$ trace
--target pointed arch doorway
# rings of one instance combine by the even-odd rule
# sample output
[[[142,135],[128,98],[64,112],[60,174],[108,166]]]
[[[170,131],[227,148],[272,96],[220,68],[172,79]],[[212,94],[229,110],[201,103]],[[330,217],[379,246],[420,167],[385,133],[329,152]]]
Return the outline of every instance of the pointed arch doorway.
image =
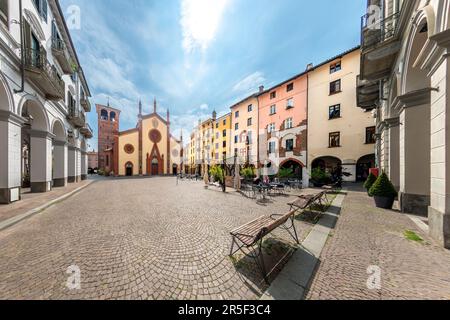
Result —
[[[150,154],[147,154],[147,175],[155,176],[158,175],[163,175],[164,173],[164,155],[161,156],[157,145],[155,144]]]

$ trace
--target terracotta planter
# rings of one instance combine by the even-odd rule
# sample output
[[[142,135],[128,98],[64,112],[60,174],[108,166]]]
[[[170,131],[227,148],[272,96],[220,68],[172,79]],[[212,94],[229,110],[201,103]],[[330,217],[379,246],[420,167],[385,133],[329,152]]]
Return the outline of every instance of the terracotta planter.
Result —
[[[386,197],[374,196],[375,203],[377,208],[388,209],[392,209],[395,199],[394,197]]]

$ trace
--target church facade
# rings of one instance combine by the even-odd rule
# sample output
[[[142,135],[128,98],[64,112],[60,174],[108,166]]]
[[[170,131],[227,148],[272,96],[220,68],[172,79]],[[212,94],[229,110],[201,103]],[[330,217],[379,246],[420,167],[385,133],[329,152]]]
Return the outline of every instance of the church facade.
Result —
[[[112,166],[108,168],[114,175],[123,176],[144,176],[175,175],[181,172],[183,168],[182,160],[183,156],[182,140],[175,138],[170,131],[170,114],[168,110],[166,119],[157,113],[157,106],[155,100],[154,105],[153,113],[146,115],[142,115],[142,103],[139,104],[139,110],[138,121],[136,128],[124,131],[118,131],[114,136],[114,141],[111,151]]]

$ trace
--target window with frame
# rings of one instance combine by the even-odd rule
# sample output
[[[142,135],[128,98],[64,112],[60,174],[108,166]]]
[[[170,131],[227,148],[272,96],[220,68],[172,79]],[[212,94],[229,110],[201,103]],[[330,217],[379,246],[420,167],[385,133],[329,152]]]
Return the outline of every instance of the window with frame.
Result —
[[[39,14],[45,22],[47,22],[48,12],[48,5],[47,0],[35,0],[31,1],[33,2]]]
[[[268,147],[269,154],[273,154],[275,153],[276,145],[276,144],[273,140],[272,142],[269,142],[269,147],[268,145],[269,149]]]
[[[295,99],[292,98],[288,99],[286,105],[286,109],[290,109],[294,108],[294,100]]]
[[[270,115],[272,115],[276,114],[276,105],[272,105],[270,108]]]
[[[274,91],[270,93],[270,99],[275,99],[276,97],[276,91]]]
[[[330,95],[333,94],[335,94],[341,92],[341,79],[334,81],[330,83]]]
[[[8,30],[9,27],[9,15],[8,0],[0,0],[0,22],[4,24]]]
[[[225,126],[227,122],[227,120],[225,118],[223,121],[223,125]]]
[[[237,134],[234,138],[234,142],[235,144],[239,143],[239,137]]]
[[[254,142],[251,141],[253,141],[252,136],[252,131],[249,131],[247,134],[247,144],[250,145]]]
[[[338,105],[330,106],[329,109],[329,118],[330,120],[340,118],[341,116],[341,106],[339,103]]]
[[[285,120],[285,129],[292,129],[293,127],[293,118],[289,118]]]
[[[342,69],[341,65],[341,61],[339,61],[330,65],[330,74],[332,74],[341,70]]]
[[[219,123],[216,123],[216,129],[220,128],[219,127]]]
[[[291,83],[287,85],[287,92],[290,92],[294,90],[294,83]]]
[[[218,149],[219,149],[219,143],[216,143],[215,148]]]
[[[292,152],[294,149],[294,140],[292,139],[287,139],[286,142],[286,151],[288,152]]]
[[[236,111],[235,114],[235,118],[239,118],[239,111]]]
[[[329,147],[332,148],[336,148],[341,146],[340,143],[341,143],[340,138],[340,132],[334,132],[329,134]]]
[[[247,126],[252,126],[252,118],[248,118],[247,122]]]
[[[253,110],[253,106],[251,103],[248,107],[248,112],[252,112]]]
[[[272,133],[275,132],[275,123],[272,123],[268,125],[268,133]]]
[[[376,142],[376,127],[370,127],[366,128],[366,144],[375,144]]]
[[[226,137],[227,133],[226,134],[226,130],[223,130],[222,135],[224,137]]]
[[[236,131],[239,130],[239,123],[236,123],[235,125],[235,129]]]
[[[226,148],[227,144],[227,142],[225,141],[223,141],[223,146],[222,144],[223,148]]]

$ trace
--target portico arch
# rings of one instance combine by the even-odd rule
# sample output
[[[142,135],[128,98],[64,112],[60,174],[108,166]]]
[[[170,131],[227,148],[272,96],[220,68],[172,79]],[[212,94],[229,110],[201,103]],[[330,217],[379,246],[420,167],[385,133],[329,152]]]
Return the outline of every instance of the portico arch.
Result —
[[[0,203],[9,203],[20,200],[20,189],[21,185],[20,164],[21,132],[21,127],[23,123],[23,119],[14,113],[14,100],[7,82],[2,72],[0,72],[0,158]]]
[[[422,69],[419,61],[422,53],[429,40],[429,34],[434,32],[435,21],[429,8],[420,11],[415,17],[408,40],[405,57],[404,72],[402,79],[402,94],[398,98],[400,102],[397,106],[399,114],[400,186],[400,207],[403,212],[427,215],[430,198],[431,164],[431,90],[431,81],[427,70]]]
[[[67,185],[67,159],[68,155],[67,144],[66,131],[64,125],[61,120],[58,119],[53,122],[52,129],[53,137],[54,135],[53,142],[52,167],[53,187],[63,187]]]
[[[24,188],[31,187],[31,192],[36,193],[51,191],[52,179],[52,150],[53,142],[52,140],[54,136],[50,131],[48,116],[44,106],[35,98],[31,98],[23,101],[20,108],[22,117],[27,121],[22,128],[22,184]]]

